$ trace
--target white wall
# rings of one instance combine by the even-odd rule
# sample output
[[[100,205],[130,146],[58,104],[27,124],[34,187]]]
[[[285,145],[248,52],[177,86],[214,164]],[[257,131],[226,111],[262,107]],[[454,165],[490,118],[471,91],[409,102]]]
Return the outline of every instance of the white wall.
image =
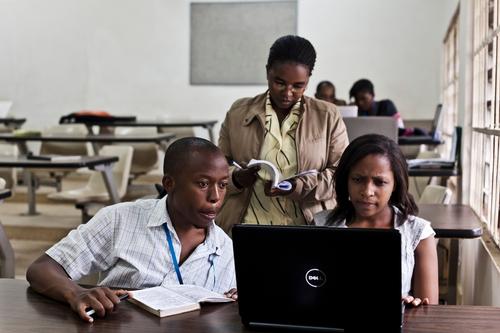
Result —
[[[368,78],[374,83],[376,98],[391,98],[405,119],[432,118],[440,93],[441,61],[441,45],[451,16],[449,7],[455,8],[458,1],[408,0],[381,0],[377,1],[363,0],[310,0],[301,2],[299,29],[304,36],[310,38],[318,51],[318,67],[315,75],[316,83],[322,79],[332,79],[336,85],[339,97],[347,99],[352,83],[361,78]]]
[[[47,124],[55,124],[61,115],[85,108],[105,109],[115,114],[135,114],[143,118],[153,118],[163,115],[182,117],[223,119],[225,112],[233,101],[239,97],[254,95],[264,90],[266,86],[189,86],[189,0],[84,0],[0,0],[0,99],[14,100],[13,113],[17,116],[28,117],[26,128],[41,128]],[[449,4],[457,1],[411,0],[299,0],[299,34],[311,39],[318,52],[318,61],[308,91],[309,96],[314,93],[316,83],[323,79],[331,79],[337,85],[340,97],[346,98],[351,84],[358,78],[366,77],[375,81],[377,98],[392,98],[405,118],[430,118],[438,101],[441,55],[441,42],[449,20]]]

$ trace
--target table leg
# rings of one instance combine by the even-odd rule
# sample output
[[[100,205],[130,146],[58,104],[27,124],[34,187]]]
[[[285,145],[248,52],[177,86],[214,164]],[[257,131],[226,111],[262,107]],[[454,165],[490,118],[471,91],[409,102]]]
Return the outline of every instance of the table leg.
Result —
[[[113,174],[112,169],[113,164],[106,164],[104,165],[98,165],[92,168],[93,169],[101,172],[104,182],[110,197],[111,202],[114,203],[119,203],[120,199],[117,191],[115,182],[113,178]]]
[[[459,249],[459,239],[452,238],[450,242],[449,263],[448,270],[449,268],[448,281],[448,286],[447,301],[448,305],[455,305],[456,303],[457,286],[458,278],[458,271]]]
[[[212,143],[217,144],[214,141],[214,136],[213,129],[213,125],[207,125],[206,127],[209,133],[209,138]]]
[[[32,172],[26,169],[23,172],[24,183],[26,184],[27,188],[28,210],[29,211],[25,214],[29,216],[31,216],[40,214],[36,211],[36,186],[34,178]]]
[[[19,141],[17,144],[20,155],[27,155],[29,152],[26,141]]]

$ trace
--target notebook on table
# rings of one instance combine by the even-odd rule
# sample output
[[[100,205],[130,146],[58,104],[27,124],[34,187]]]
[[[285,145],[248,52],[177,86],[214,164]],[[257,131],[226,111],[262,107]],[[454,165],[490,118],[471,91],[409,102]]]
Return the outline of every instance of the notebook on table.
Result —
[[[287,328],[302,329],[306,331],[357,331],[367,327],[371,332],[376,328],[386,332],[400,332],[402,323],[401,286],[401,236],[397,230],[340,228],[305,226],[306,227],[250,225],[235,225],[232,230],[238,293],[239,312],[244,325],[256,328]]]
[[[454,169],[456,165],[460,160],[461,138],[461,127],[455,127],[453,134],[451,147],[450,154],[448,158],[440,158],[418,159],[413,159],[407,160],[408,166],[411,169]]]

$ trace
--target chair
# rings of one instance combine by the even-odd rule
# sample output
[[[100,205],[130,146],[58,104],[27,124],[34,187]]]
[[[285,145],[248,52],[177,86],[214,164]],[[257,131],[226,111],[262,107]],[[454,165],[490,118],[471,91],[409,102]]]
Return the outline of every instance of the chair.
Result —
[[[425,188],[430,182],[432,177],[409,177],[409,191],[413,196],[416,201],[418,201],[422,194]],[[439,153],[431,151],[422,151],[418,153],[416,159],[421,159],[438,158],[442,156]]]
[[[354,118],[343,118],[347,131],[349,141],[353,141],[357,137],[367,134],[379,134],[384,135],[396,142],[398,141],[398,131],[397,122],[395,118],[391,117],[356,117]]]
[[[437,185],[427,185],[422,193],[418,202],[420,204],[450,204],[452,196],[452,191],[448,188],[443,186]]]
[[[85,187],[49,194],[48,199],[78,203],[82,209],[82,220],[86,216],[86,211],[92,204],[99,203],[106,203],[110,200],[108,192],[100,172],[93,171]],[[127,191],[128,179],[129,179],[133,152],[132,146],[106,145],[101,148],[98,155],[107,156],[119,156],[119,161],[115,163],[112,170],[113,174],[113,178],[120,200],[124,197]]]
[[[80,155],[85,156],[94,154],[92,147],[89,143],[71,142],[52,142],[42,141],[40,148],[40,155],[48,155],[52,154],[57,155]],[[36,178],[36,183],[39,184],[55,186],[57,191],[61,191],[61,183],[63,178],[71,172],[71,170],[63,169],[52,169],[48,172],[47,169],[31,169],[31,170]],[[69,125],[55,125],[47,128],[42,131],[42,135],[75,136],[80,136],[89,134],[87,128],[82,124],[73,124]]]
[[[162,133],[171,133],[175,134],[175,139],[170,141],[167,143],[167,147],[176,140],[181,138],[188,137],[192,137],[196,136],[195,132],[193,127],[159,127],[159,132]]]
[[[6,235],[2,224],[0,222],[0,278],[15,278],[15,259],[14,252],[9,240]],[[0,178],[0,189],[5,189],[6,182],[3,178]]]
[[[452,191],[447,187],[436,185],[427,185],[424,190],[418,202],[420,204],[443,204],[447,205],[450,204],[452,196]],[[438,270],[440,278],[440,285],[445,286],[448,284],[448,277],[449,275],[448,268],[450,264],[450,239],[438,239],[437,242],[438,264]],[[440,293],[439,297],[442,303],[445,303],[447,299],[447,293],[444,288],[439,287]]]
[[[134,178],[147,173],[156,168],[158,164],[158,146],[154,143],[135,143],[130,145],[133,149],[132,163],[130,173],[133,179]],[[158,130],[154,127],[116,127],[114,132],[116,136],[151,135],[156,135]]]
[[[17,184],[17,173],[16,168],[0,168],[0,176],[5,182],[5,188],[9,188],[13,190]],[[13,144],[4,143],[0,143],[0,157],[18,157],[18,149],[17,145]]]

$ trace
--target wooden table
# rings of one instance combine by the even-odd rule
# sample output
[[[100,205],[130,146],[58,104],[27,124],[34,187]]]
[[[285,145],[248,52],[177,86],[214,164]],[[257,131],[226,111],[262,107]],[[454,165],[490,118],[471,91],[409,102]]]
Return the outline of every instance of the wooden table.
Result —
[[[168,128],[191,127],[201,127],[207,129],[209,134],[210,141],[214,142],[215,136],[213,132],[213,128],[217,121],[215,120],[202,120],[198,121],[184,120],[174,120],[170,121],[164,120],[146,120],[124,121],[119,120],[113,121],[105,121],[105,122],[97,120],[93,121],[89,120],[74,120],[70,123],[84,123],[89,131],[89,133],[93,133],[92,126],[122,127],[156,127],[160,133],[160,128]],[[70,122],[60,122],[62,124]]]
[[[456,290],[458,278],[459,244],[459,239],[469,239],[481,237],[482,233],[482,224],[479,218],[474,212],[470,206],[462,205],[438,205],[427,204],[423,205],[419,205],[419,216],[431,222],[433,228],[436,233],[436,238],[451,238],[450,245],[449,260],[448,301],[451,305],[456,303]]]
[[[5,127],[13,129],[17,129],[21,127],[26,121],[26,118],[13,118],[10,117],[6,118],[0,118],[0,124],[6,125],[5,126]]]
[[[175,137],[175,134],[170,133],[166,133],[151,135],[143,135],[117,136],[110,134],[99,134],[95,135],[93,134],[76,136],[78,135],[32,135],[18,136],[8,133],[10,134],[0,134],[0,139],[9,142],[14,142],[18,144],[19,150],[22,155],[26,155],[29,151],[26,144],[28,141],[53,142],[91,142],[94,146],[94,151],[97,152],[99,148],[94,145],[100,143],[142,143],[153,142],[161,145]]]
[[[398,139],[398,145],[421,145],[421,144],[434,146],[443,144],[444,142],[443,140],[435,139],[431,137],[425,136],[420,137],[418,136],[399,136]]]
[[[448,169],[432,168],[409,168],[408,170],[408,174],[411,178],[412,176],[419,177],[443,177],[447,178],[453,176],[460,176],[461,172],[455,168]]]
[[[476,238],[482,236],[482,225],[479,219],[470,206],[464,205],[452,205],[430,204],[419,204],[419,216],[431,222],[436,234],[436,238]]]
[[[118,161],[118,157],[114,156],[82,156],[81,159],[73,161],[45,161],[28,159],[25,157],[0,157],[0,168],[6,168],[17,167],[24,168],[24,181],[28,189],[28,210],[27,215],[36,215],[36,188],[33,175],[30,169],[42,168],[45,169],[76,169],[84,167],[101,172],[103,179],[111,200],[114,203],[118,203],[120,200],[113,177],[112,170],[113,164]]]
[[[93,324],[84,322],[65,304],[57,302],[35,293],[28,285],[26,281],[7,279],[0,279],[0,332],[13,332],[17,333],[32,332],[46,333],[71,332],[139,332],[144,333],[155,332],[193,332],[219,333],[240,332],[256,332],[242,326],[238,311],[237,303],[218,305],[204,305],[201,310],[164,318],[159,318],[128,302],[121,302],[116,311],[103,318],[97,318]],[[405,313],[404,333],[463,333],[467,332],[482,333],[499,332],[500,324],[500,308],[477,306],[424,306],[417,308],[407,309]],[[360,305],[359,311],[370,311],[370,305]],[[266,330],[262,332],[272,332],[275,330]]]
[[[440,185],[446,187],[447,185],[448,178],[454,176],[460,177],[462,174],[460,165],[458,167],[450,169],[430,168],[414,168],[408,169],[408,173],[410,177],[441,177]],[[457,201],[460,202],[462,201],[462,195],[461,197],[462,189],[461,182],[459,179],[457,182]]]

